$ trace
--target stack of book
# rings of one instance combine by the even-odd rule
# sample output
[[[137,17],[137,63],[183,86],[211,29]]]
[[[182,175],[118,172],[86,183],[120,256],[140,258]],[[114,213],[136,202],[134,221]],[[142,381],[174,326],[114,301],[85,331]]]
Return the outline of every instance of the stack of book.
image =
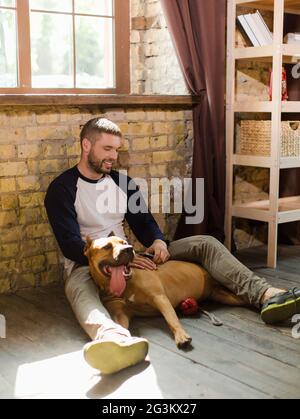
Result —
[[[290,44],[299,44],[300,42],[300,33],[289,33],[285,36],[284,41],[285,43]]]
[[[237,18],[240,25],[243,30],[253,45],[254,46],[258,46],[271,45],[273,42],[273,35],[263,18],[260,12],[256,10],[256,13],[247,14],[238,16]]]

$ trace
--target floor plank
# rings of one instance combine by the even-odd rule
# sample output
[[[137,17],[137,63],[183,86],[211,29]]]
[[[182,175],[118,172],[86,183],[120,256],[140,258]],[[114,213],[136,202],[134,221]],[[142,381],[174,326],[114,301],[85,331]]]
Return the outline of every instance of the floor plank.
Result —
[[[64,295],[63,284],[23,291],[11,296],[0,296],[0,313],[7,317],[7,339],[0,339],[0,398],[85,398],[96,399],[125,398],[173,398],[300,398],[300,343],[298,339],[293,339],[291,331],[293,325],[289,322],[273,327],[264,325],[257,311],[246,308],[232,308],[206,302],[203,307],[217,315],[224,323],[223,327],[214,327],[204,315],[193,318],[182,318],[182,323],[193,338],[193,350],[179,351],[163,318],[135,319],[132,324],[132,333],[148,338],[150,342],[150,352],[148,361],[109,377],[103,377],[89,367],[83,360],[82,347],[89,340],[80,328]],[[300,247],[280,246],[279,251],[278,269],[270,269],[265,265],[266,248],[249,249],[236,255],[240,260],[271,284],[285,288],[300,286]]]

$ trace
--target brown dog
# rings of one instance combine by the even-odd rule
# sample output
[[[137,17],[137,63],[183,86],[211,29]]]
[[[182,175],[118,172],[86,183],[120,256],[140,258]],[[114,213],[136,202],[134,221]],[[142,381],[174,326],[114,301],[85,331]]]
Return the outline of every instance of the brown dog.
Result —
[[[169,261],[159,266],[156,271],[129,268],[129,264],[133,261],[134,255],[133,247],[119,237],[111,236],[93,241],[88,236],[85,254],[89,260],[90,271],[93,278],[99,287],[102,301],[109,312],[113,320],[128,329],[130,320],[133,316],[154,316],[161,313],[164,317],[173,333],[178,347],[184,347],[190,343],[192,339],[185,331],[181,325],[174,309],[184,300],[191,297],[199,301],[208,300],[208,299],[233,306],[245,305],[244,301],[219,285],[204,269],[193,263],[178,261]]]

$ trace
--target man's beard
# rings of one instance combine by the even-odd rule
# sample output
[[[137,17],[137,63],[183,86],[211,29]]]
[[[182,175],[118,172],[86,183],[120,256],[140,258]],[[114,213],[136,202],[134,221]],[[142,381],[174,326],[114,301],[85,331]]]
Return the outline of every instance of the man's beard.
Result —
[[[93,150],[91,150],[88,156],[88,161],[89,167],[93,170],[98,174],[108,174],[111,172],[112,168],[108,169],[106,169],[103,167],[106,160],[97,160],[94,155]],[[114,161],[110,162],[113,163],[113,162]]]

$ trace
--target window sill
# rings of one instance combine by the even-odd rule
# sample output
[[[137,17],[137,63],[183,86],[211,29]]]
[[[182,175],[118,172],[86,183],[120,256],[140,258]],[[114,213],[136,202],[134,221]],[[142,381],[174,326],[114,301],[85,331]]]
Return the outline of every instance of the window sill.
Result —
[[[115,107],[120,106],[178,106],[191,107],[201,100],[197,97],[190,96],[154,95],[95,95],[73,94],[68,95],[62,94],[49,94],[45,95],[31,94],[0,94],[0,106],[7,106],[38,105],[42,106],[57,105],[73,106],[82,105],[102,105]]]
[[[200,102],[200,98],[187,95],[178,96],[176,95],[109,95],[77,94],[4,94],[0,94],[0,106],[7,106],[38,105],[40,106],[61,105],[69,106],[88,105],[102,105],[114,107],[119,106],[160,106],[176,106],[191,107]]]

